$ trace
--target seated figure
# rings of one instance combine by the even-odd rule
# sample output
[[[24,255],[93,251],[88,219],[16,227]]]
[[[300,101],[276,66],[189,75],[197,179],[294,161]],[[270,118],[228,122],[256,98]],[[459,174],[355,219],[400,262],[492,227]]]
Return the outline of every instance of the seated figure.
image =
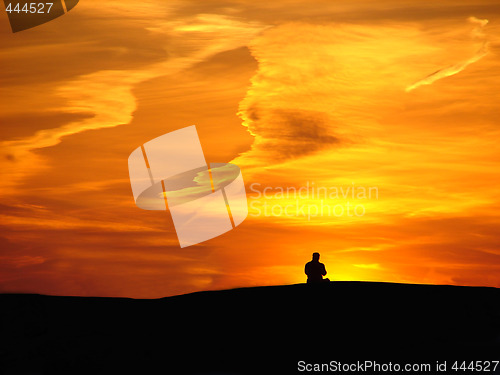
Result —
[[[320,254],[316,252],[312,254],[312,260],[305,265],[305,272],[308,277],[307,279],[307,283],[320,283],[325,281],[329,281],[329,279],[322,279],[327,273],[326,269],[324,264],[319,262]]]

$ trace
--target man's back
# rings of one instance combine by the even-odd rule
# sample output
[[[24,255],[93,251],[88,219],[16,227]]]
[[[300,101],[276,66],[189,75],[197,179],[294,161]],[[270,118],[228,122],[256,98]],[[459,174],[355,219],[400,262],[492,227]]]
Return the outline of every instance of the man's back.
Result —
[[[318,282],[323,281],[323,276],[325,276],[327,272],[326,271],[325,265],[316,260],[312,260],[305,265],[305,272],[308,277],[307,281],[308,283],[313,282]]]

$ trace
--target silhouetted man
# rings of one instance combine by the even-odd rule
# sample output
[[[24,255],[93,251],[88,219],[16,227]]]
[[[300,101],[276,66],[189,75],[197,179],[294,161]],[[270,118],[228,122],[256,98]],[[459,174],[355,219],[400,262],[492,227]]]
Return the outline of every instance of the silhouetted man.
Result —
[[[319,262],[320,254],[316,252],[312,254],[312,260],[305,265],[305,272],[308,277],[307,283],[319,283],[325,281],[329,281],[329,279],[322,279],[327,273],[326,269],[324,264]]]

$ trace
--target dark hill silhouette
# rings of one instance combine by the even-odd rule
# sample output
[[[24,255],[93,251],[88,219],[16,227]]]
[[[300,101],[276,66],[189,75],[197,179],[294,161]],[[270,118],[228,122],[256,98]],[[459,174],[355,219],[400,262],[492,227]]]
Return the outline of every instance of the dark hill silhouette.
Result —
[[[472,360],[477,361],[500,360],[500,290],[495,288],[421,285],[359,282],[334,282],[315,285],[302,284],[201,292],[152,300],[118,298],[64,297],[27,294],[0,294],[2,327],[0,361],[5,373],[60,373],[113,374],[125,371],[141,374],[266,374],[295,374],[298,361],[313,363],[375,360],[396,363],[410,362],[435,364],[437,360]]]

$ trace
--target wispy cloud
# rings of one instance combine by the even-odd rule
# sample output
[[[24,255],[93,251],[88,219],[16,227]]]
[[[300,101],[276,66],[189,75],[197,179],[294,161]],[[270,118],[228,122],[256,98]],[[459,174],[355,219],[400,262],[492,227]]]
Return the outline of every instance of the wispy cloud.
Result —
[[[477,39],[483,40],[482,44],[475,54],[466,60],[438,70],[436,72],[432,73],[420,80],[407,87],[405,91],[409,92],[423,85],[429,85],[440,79],[458,74],[470,65],[478,61],[488,54],[489,43],[483,31],[483,29],[489,21],[485,19],[479,19],[475,17],[469,17],[468,21],[476,25],[472,32],[472,36]]]
[[[412,69],[402,67],[401,62],[411,56],[416,67],[418,60],[413,58],[416,54],[427,55],[433,48],[424,43],[419,29],[412,24],[367,26],[358,24],[340,23],[330,23],[319,25],[295,22],[282,25],[264,32],[250,46],[252,54],[259,63],[259,69],[254,76],[246,97],[240,102],[239,113],[244,125],[255,138],[252,148],[235,161],[251,165],[260,165],[261,161],[266,164],[271,160],[278,163],[335,148],[339,149],[361,141],[360,135],[376,127],[380,110],[395,106],[390,94],[400,89],[401,81],[410,80]],[[410,40],[413,48],[407,48]]]
[[[59,127],[40,130],[30,136],[19,139],[0,142],[4,157],[0,161],[10,172],[19,178],[3,181],[4,194],[8,185],[12,186],[23,176],[37,170],[32,167],[35,163],[41,169],[42,160],[30,151],[57,145],[63,137],[72,135],[85,131],[114,127],[127,124],[132,120],[133,113],[136,109],[136,99],[132,92],[133,88],[141,82],[165,75],[174,75],[218,53],[244,46],[266,26],[255,22],[246,23],[223,15],[197,15],[189,21],[161,21],[147,27],[150,32],[174,39],[178,45],[170,45],[170,55],[166,60],[134,70],[103,70],[84,75],[72,80],[65,82],[54,90],[66,105],[58,110],[68,113],[87,114],[86,118],[67,123]]]

